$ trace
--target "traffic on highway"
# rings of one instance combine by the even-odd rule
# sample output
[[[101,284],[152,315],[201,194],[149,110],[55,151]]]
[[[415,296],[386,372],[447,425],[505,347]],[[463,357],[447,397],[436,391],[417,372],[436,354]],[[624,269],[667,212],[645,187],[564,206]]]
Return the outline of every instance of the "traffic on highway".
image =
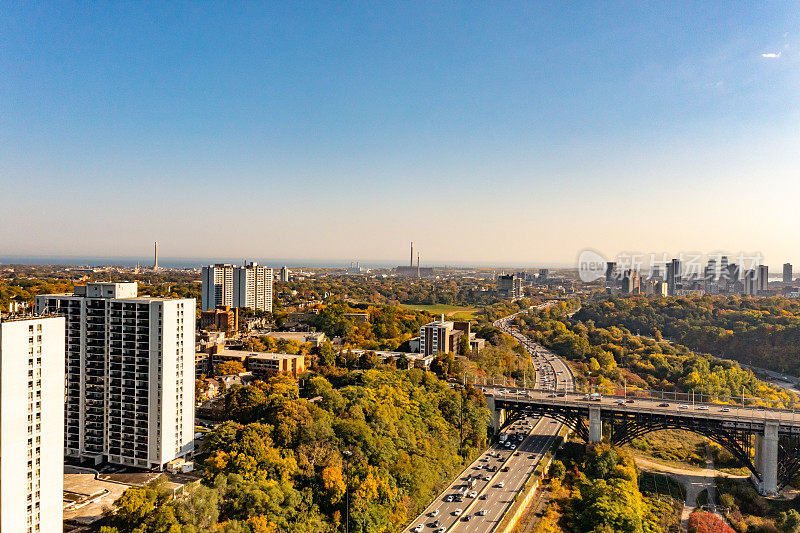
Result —
[[[548,418],[537,418],[523,416],[508,423],[498,436],[495,442],[460,474],[409,526],[408,531],[417,532],[449,533],[457,530],[475,532],[493,532],[515,501],[516,496],[531,476],[562,428],[562,424]],[[524,337],[510,326],[513,315],[496,321],[494,325],[513,337],[525,347],[536,370],[535,388],[556,388],[562,390],[573,390],[572,375],[565,363],[546,349]]]

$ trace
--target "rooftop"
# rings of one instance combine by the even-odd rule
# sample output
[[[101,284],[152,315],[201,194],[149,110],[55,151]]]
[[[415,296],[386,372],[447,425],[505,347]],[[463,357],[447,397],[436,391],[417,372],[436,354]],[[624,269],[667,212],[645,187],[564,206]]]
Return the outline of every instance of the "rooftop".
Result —
[[[281,353],[259,352],[255,352],[239,350],[221,349],[217,352],[217,355],[222,356],[244,357],[268,360],[278,360],[293,359],[303,357],[302,355],[296,355]]]

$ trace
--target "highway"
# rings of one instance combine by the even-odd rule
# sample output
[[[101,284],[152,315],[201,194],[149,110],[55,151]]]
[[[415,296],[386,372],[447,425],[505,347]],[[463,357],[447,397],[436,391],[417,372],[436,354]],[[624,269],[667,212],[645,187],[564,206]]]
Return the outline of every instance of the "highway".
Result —
[[[486,533],[494,531],[514,502],[515,496],[533,473],[561,429],[562,424],[547,418],[524,417],[509,424],[500,432],[516,449],[497,441],[464,470],[409,526],[406,530],[429,533],[449,533],[455,531],[465,531]],[[526,348],[536,369],[536,388],[557,388],[561,390],[573,390],[572,375],[565,363],[547,350],[516,332],[509,325],[513,315],[496,321],[494,325],[515,338]],[[450,501],[462,492],[462,501]]]

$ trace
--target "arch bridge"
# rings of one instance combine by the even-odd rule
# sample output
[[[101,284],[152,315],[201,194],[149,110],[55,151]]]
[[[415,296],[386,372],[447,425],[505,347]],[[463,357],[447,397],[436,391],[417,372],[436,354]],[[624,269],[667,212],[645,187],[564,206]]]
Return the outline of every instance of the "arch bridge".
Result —
[[[790,410],[707,403],[684,403],[658,398],[590,395],[576,392],[527,389],[499,389],[488,386],[482,386],[487,396],[487,404],[494,417],[495,431],[507,414],[516,412],[552,418],[569,426],[577,436],[588,442],[601,442],[604,422],[610,427],[610,444],[622,445],[653,431],[668,429],[679,429],[697,433],[722,446],[751,471],[751,478],[762,493],[775,493],[800,472],[800,414]]]

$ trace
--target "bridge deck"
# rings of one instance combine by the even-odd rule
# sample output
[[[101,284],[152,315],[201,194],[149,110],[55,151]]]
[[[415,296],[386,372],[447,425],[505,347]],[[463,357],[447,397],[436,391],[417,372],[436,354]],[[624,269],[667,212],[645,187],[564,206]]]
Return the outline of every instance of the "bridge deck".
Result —
[[[486,394],[494,397],[495,402],[513,403],[520,407],[538,405],[552,407],[562,406],[566,408],[585,410],[592,408],[599,408],[604,412],[622,415],[627,414],[638,414],[661,415],[689,419],[696,419],[720,422],[729,427],[762,427],[766,422],[779,423],[781,433],[800,434],[800,414],[792,410],[764,408],[731,404],[707,403],[687,403],[648,397],[603,395],[597,402],[585,398],[587,393],[536,389],[518,389],[505,391],[495,387],[478,385]]]

